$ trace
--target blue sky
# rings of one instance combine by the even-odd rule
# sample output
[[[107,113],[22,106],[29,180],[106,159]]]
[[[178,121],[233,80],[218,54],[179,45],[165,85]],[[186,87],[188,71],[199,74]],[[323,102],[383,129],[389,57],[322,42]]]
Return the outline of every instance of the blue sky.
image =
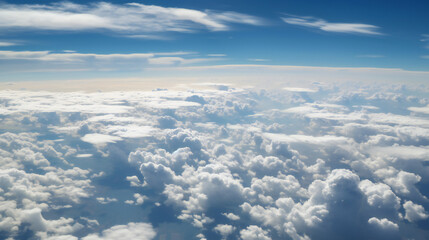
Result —
[[[142,1],[130,6],[129,1],[93,2],[82,1],[64,2],[50,2],[26,1],[3,2],[0,14],[0,58],[3,81],[32,77],[63,78],[58,72],[79,72],[76,77],[94,76],[102,77],[107,75],[129,76],[132,72],[136,75],[154,63],[137,58],[129,62],[116,59],[107,62],[85,59],[49,60],[27,55],[34,51],[50,51],[46,54],[61,53],[107,54],[162,53],[162,66],[199,66],[249,64],[335,67],[398,68],[415,71],[429,71],[429,65],[429,38],[428,3],[424,1],[361,1],[357,2],[343,1],[191,1],[181,1]],[[22,57],[22,51],[27,51],[26,57]],[[133,22],[132,18],[140,18]]]

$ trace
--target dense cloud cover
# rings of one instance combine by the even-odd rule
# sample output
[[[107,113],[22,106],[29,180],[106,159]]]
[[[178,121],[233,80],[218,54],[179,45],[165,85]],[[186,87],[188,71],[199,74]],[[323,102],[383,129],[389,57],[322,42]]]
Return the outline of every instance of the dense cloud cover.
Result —
[[[371,85],[357,87],[314,83],[311,88],[288,88],[277,90],[242,89],[217,84],[211,89],[174,91],[159,89],[149,92],[61,92],[0,91],[0,239],[248,239],[429,239],[429,211],[428,190],[429,176],[429,124],[427,91],[407,86]]]

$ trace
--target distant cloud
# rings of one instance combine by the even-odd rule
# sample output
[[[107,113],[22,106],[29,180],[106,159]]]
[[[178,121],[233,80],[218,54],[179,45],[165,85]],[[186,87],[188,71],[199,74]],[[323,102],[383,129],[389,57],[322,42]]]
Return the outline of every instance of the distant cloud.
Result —
[[[255,58],[252,58],[248,59],[248,61],[263,62],[270,61],[270,59],[265,59]]]
[[[0,41],[0,47],[5,47],[18,45],[16,43],[10,42]]]
[[[207,54],[207,56],[212,57],[224,57],[228,55],[224,54]]]
[[[429,43],[428,45],[429,41],[429,34],[422,34],[421,37],[422,37],[420,41],[424,42],[426,44],[425,47],[428,48],[429,48]]]
[[[386,56],[375,54],[362,54],[364,55],[359,55],[356,57],[363,58],[382,58]]]
[[[284,89],[284,90],[292,92],[315,92],[319,91],[317,89],[313,89],[298,87],[286,87],[282,89]]]
[[[197,63],[203,62],[220,60],[220,58],[184,58],[179,56],[195,54],[192,52],[186,52],[182,51],[174,52],[146,53],[116,53],[108,54],[86,53],[80,53],[69,50],[64,50],[64,51],[57,53],[49,51],[0,51],[0,60],[26,60],[48,62],[56,62],[83,63],[91,61],[131,61],[139,60],[143,63],[158,65],[177,65]]]
[[[175,65],[188,64],[204,62],[211,61],[220,60],[217,58],[202,58],[186,59],[179,57],[160,57],[156,58],[150,58],[149,60],[149,64],[158,65]]]
[[[170,8],[152,5],[146,5],[137,3],[119,4],[114,4],[102,2],[84,5],[67,2],[62,2],[49,5],[33,4],[0,4],[0,29],[33,29],[69,31],[96,30],[94,29],[108,30],[121,33],[134,33],[137,35],[151,37],[143,33],[164,32],[192,32],[203,29],[207,29],[211,31],[226,31],[231,29],[230,24],[235,23],[253,25],[262,25],[264,20],[253,16],[235,12],[224,12],[208,10],[201,11],[197,10],[181,8]]]
[[[155,40],[171,40],[171,38],[166,36],[157,35],[147,34],[140,34],[136,35],[130,35],[126,37],[138,39]]]
[[[335,32],[351,34],[379,35],[383,35],[379,31],[379,27],[374,25],[359,23],[337,23],[329,22],[325,20],[319,18],[302,16],[290,16],[288,17],[283,17],[282,20],[287,23],[293,25],[301,26],[311,28],[315,28],[323,31],[330,32]]]

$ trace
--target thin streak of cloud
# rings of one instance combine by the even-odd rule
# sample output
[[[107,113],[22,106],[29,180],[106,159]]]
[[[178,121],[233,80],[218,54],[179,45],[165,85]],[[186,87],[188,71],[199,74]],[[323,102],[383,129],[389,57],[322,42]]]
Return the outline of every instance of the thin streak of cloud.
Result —
[[[0,47],[5,47],[19,45],[13,42],[0,41]]]
[[[85,53],[80,53],[73,51],[69,50],[65,50],[59,53],[55,53],[48,51],[0,51],[0,60],[24,60],[47,61],[55,61],[72,62],[76,62],[93,59],[98,60],[116,60],[120,59],[124,60],[139,59],[146,59],[153,58],[157,56],[173,56],[194,54],[196,52],[186,52],[182,51],[174,52],[147,53],[117,53],[107,54]]]
[[[269,59],[265,59],[255,58],[251,58],[246,60],[249,60],[247,61],[261,62],[266,62],[271,60]]]
[[[283,21],[288,24],[294,25],[311,28],[315,28],[327,32],[334,32],[352,34],[377,35],[384,35],[379,31],[379,27],[374,25],[359,23],[337,23],[329,22],[325,20],[318,18],[313,17],[297,16],[292,16],[288,17],[282,17]]]
[[[224,54],[207,54],[207,56],[212,57],[225,57],[228,55]]]
[[[154,40],[166,40],[164,41],[172,40],[172,38],[170,37],[157,35],[143,34],[139,34],[137,35],[129,35],[126,37],[131,38],[139,39]]]
[[[359,55],[356,57],[363,58],[383,58],[386,56],[374,54],[362,54],[364,55]]]

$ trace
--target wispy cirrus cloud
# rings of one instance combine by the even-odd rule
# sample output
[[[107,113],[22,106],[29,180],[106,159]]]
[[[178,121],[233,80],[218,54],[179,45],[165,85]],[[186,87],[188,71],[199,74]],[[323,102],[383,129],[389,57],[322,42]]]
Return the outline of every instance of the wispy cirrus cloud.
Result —
[[[34,29],[67,31],[98,30],[108,30],[116,32],[146,36],[144,33],[169,32],[192,32],[203,29],[207,29],[211,31],[222,31],[231,30],[231,24],[263,25],[263,19],[245,14],[234,12],[225,12],[209,10],[202,11],[182,8],[172,8],[135,3],[117,4],[102,2],[84,5],[66,2],[47,5],[35,4],[0,4],[0,29]]]
[[[80,53],[68,50],[64,50],[66,51],[55,53],[57,52],[45,51],[0,51],[0,60],[24,60],[47,61],[77,62],[88,60],[128,60],[145,59],[149,59],[162,56],[168,56],[172,58],[180,58],[175,56],[195,54],[192,52],[186,52],[182,51],[176,52],[146,53],[116,53],[108,54],[86,53]]]
[[[383,58],[384,56],[385,55],[375,54],[365,54],[361,55],[357,55],[357,57],[362,58]]]
[[[429,34],[422,34],[421,36],[421,40],[419,41],[425,42],[427,44],[429,43]],[[425,45],[427,46],[425,47],[429,47],[429,45]]]
[[[4,47],[13,46],[17,45],[17,44],[13,42],[1,41],[0,42],[0,47]]]
[[[293,25],[301,26],[311,28],[315,28],[327,32],[334,32],[352,34],[377,35],[381,35],[383,34],[379,31],[379,27],[374,25],[359,23],[339,23],[329,22],[323,19],[313,17],[303,16],[289,16],[287,17],[282,17],[282,20],[286,23]]]

